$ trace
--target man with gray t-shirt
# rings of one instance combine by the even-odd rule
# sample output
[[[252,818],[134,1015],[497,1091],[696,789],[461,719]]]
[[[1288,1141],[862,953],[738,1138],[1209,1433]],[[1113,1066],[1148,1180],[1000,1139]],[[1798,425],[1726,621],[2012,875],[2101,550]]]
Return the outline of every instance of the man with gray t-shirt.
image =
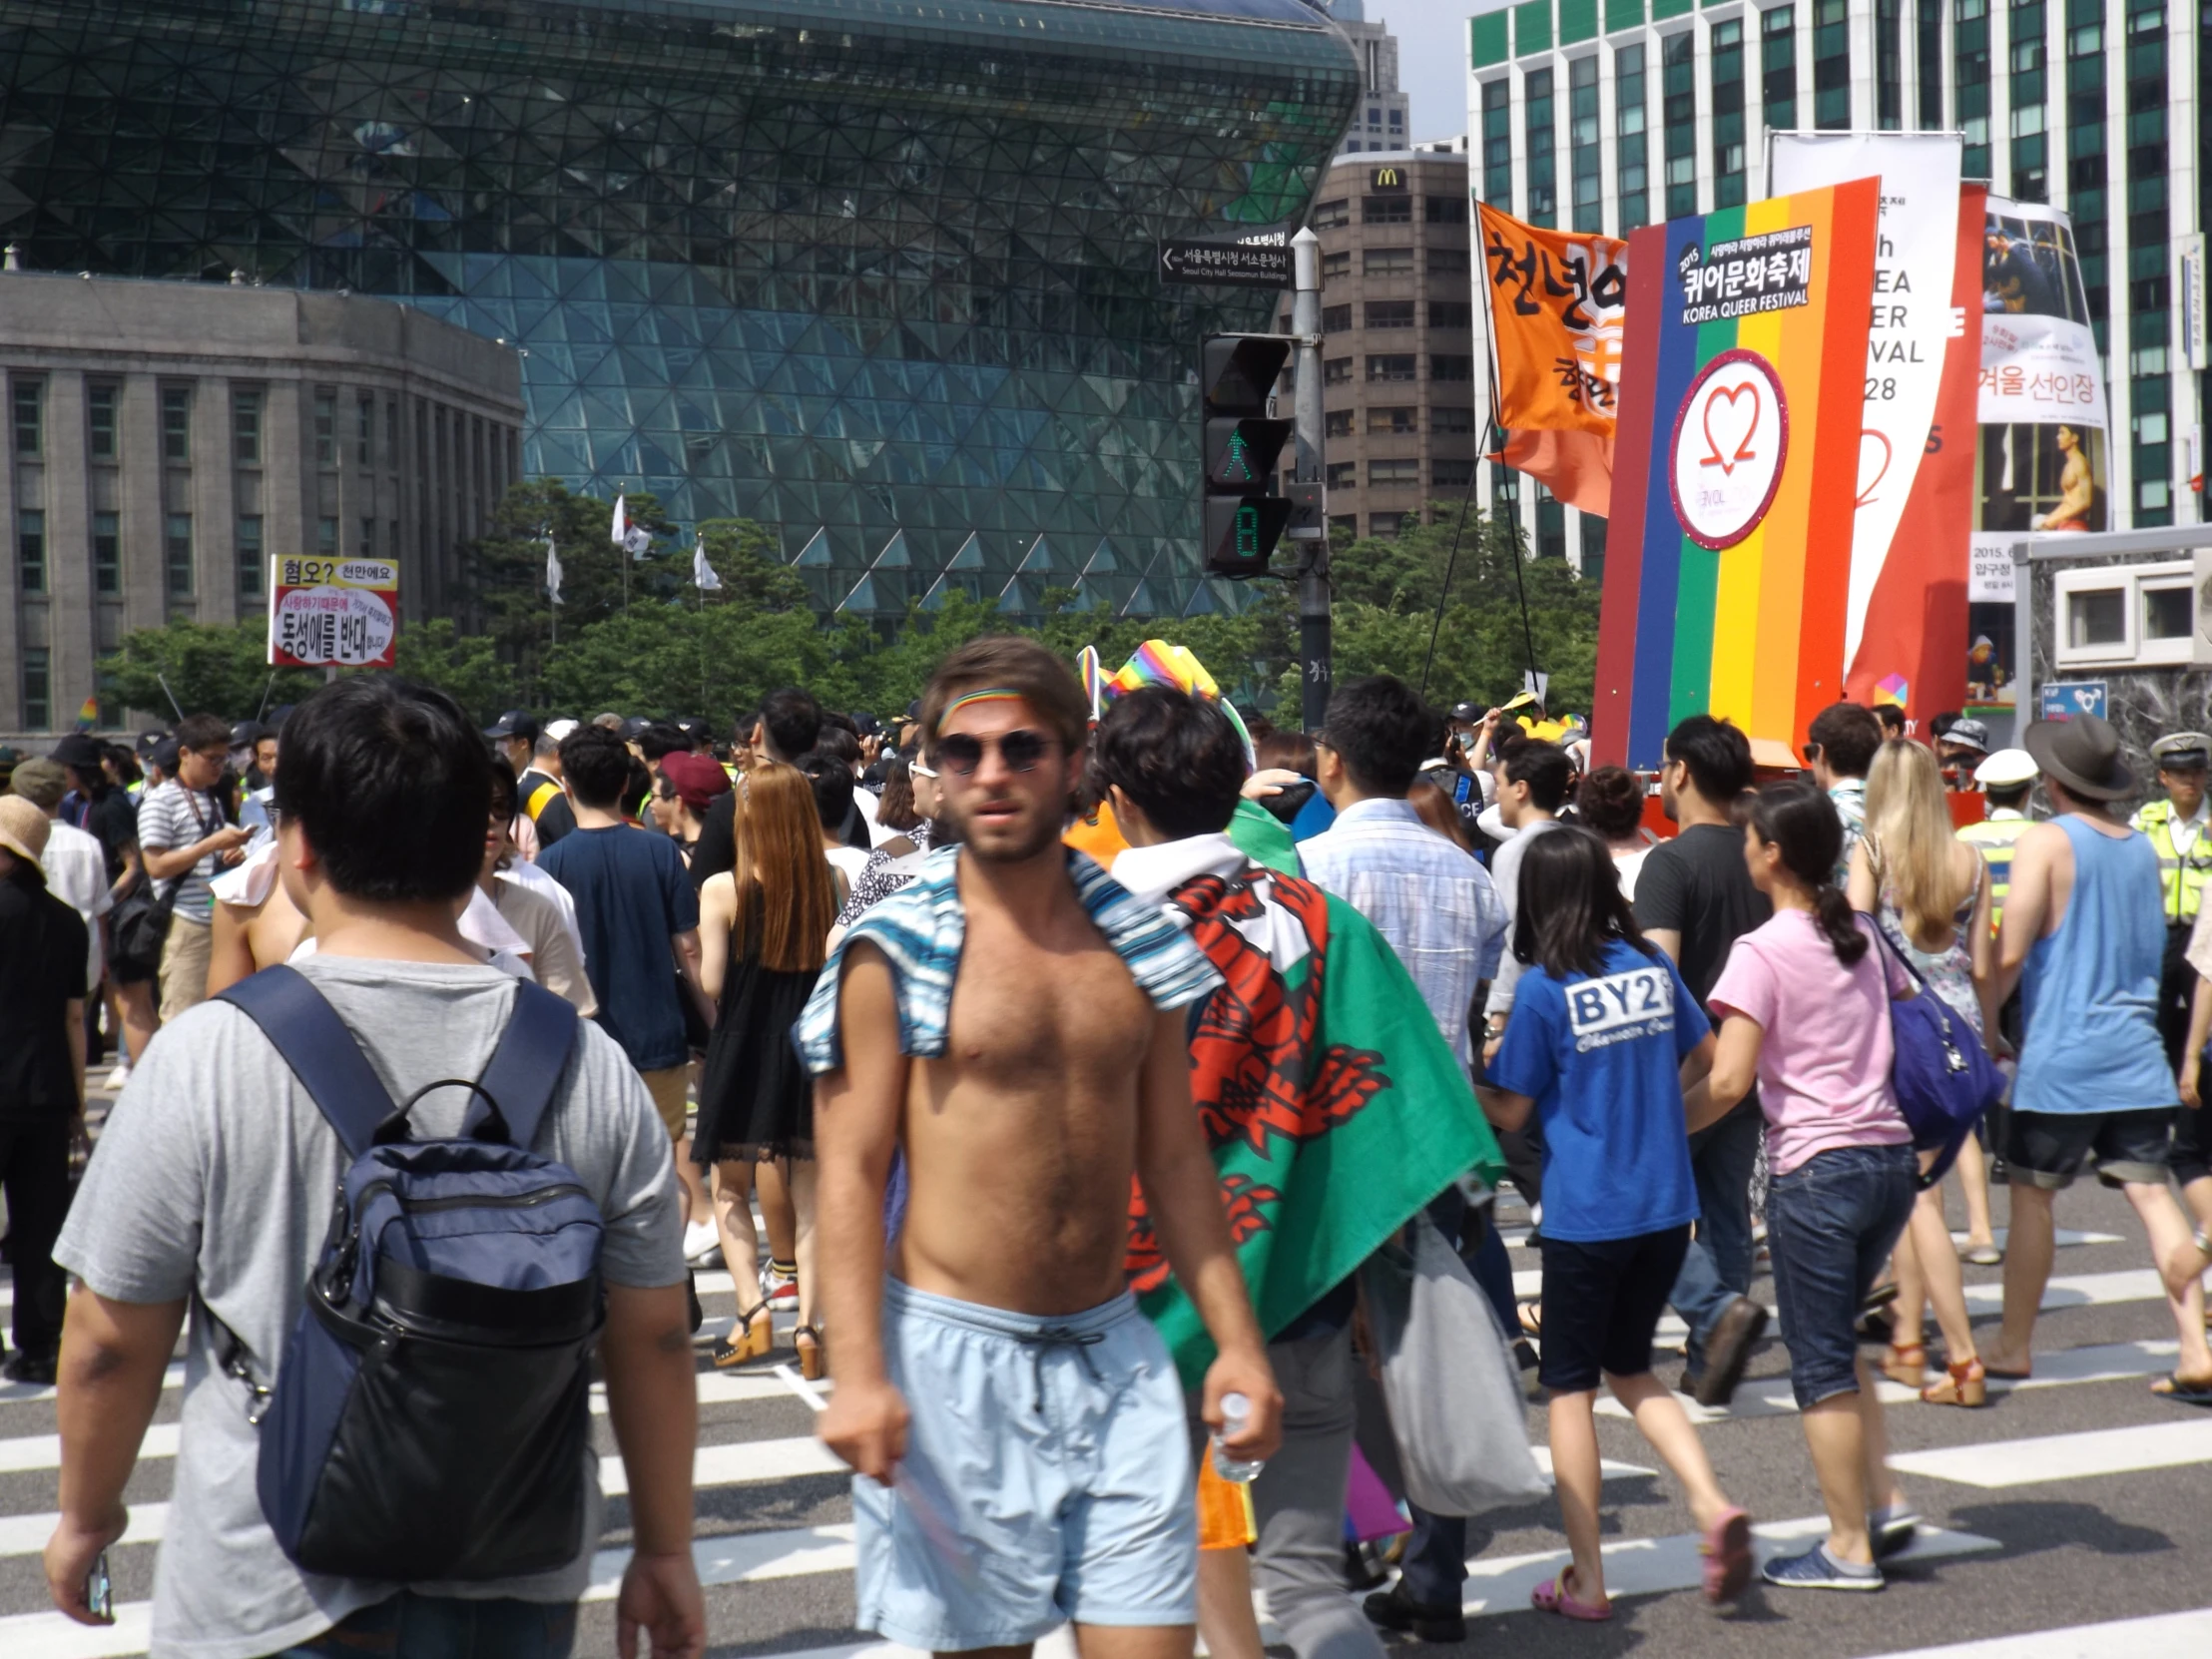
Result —
[[[597,1458],[587,1453],[587,1512],[575,1558],[557,1570],[513,1581],[399,1585],[310,1575],[289,1563],[261,1509],[251,1389],[219,1364],[224,1328],[237,1335],[259,1380],[276,1376],[349,1159],[308,1092],[245,1011],[219,1000],[189,1010],[155,1037],[112,1114],[54,1257],[82,1282],[70,1301],[60,1364],[61,1513],[44,1561],[56,1606],[87,1623],[86,1572],[128,1525],[121,1499],[188,1308],[192,1314],[173,1491],[151,1613],[153,1650],[212,1659],[371,1651],[393,1656],[468,1651],[544,1659],[567,1655],[601,1520]],[[338,1013],[395,1102],[439,1080],[480,1076],[514,1009],[515,982],[460,939],[454,917],[478,870],[491,796],[489,755],[459,710],[442,696],[378,676],[337,681],[300,706],[283,730],[279,842],[286,893],[311,922],[318,950],[297,966]],[[667,1137],[622,1049],[584,1021],[532,1147],[573,1170],[603,1216],[606,1319],[599,1352],[611,1424],[626,1467],[636,1548],[623,1580],[618,1616],[625,1629],[650,1628],[655,1654],[701,1654],[705,1621],[690,1545],[696,1398],[676,1191]],[[472,1096],[431,1088],[409,1114],[418,1138],[455,1135]]]
[[[147,873],[154,881],[156,898],[175,889],[172,917],[160,962],[160,1017],[166,1022],[205,999],[212,940],[213,899],[210,883],[215,874],[240,861],[251,832],[227,822],[216,793],[228,761],[229,730],[218,717],[197,714],[182,721],[177,732],[178,774],[147,792],[138,809],[138,836]]]

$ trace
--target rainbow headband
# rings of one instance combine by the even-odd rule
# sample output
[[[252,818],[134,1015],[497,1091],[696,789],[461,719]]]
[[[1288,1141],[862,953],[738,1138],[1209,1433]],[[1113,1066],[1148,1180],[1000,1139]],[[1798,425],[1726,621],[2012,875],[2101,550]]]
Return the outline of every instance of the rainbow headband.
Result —
[[[1016,690],[1005,688],[984,688],[963,695],[951,701],[941,713],[936,732],[941,733],[945,724],[955,712],[966,706],[980,703],[1003,701],[1024,701],[1023,694]]]

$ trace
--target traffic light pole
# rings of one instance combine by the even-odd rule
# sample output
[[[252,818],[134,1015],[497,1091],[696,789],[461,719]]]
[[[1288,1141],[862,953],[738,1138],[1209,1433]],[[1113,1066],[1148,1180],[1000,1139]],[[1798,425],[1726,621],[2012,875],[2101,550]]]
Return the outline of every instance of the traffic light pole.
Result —
[[[1319,238],[1310,228],[1302,228],[1293,240],[1295,290],[1292,331],[1298,338],[1294,383],[1295,481],[1321,486],[1325,457]],[[1299,590],[1302,720],[1308,734],[1320,731],[1333,688],[1331,588],[1326,520],[1309,538],[1300,540]]]

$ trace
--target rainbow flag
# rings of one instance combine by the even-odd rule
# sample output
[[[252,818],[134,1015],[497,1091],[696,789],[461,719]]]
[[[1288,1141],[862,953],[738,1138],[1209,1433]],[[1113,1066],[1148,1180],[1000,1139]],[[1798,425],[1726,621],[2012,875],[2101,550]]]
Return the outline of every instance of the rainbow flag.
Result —
[[[99,722],[99,705],[97,695],[84,700],[77,715],[76,726],[80,732],[90,732]]]
[[[1846,621],[1879,203],[1878,181],[1864,180],[1647,228],[1632,235],[1614,492],[1601,617],[1593,743],[1595,762],[1656,768],[1671,726],[1693,713],[1711,713],[1743,728],[1764,761],[1793,754],[1814,714],[1842,696]]]

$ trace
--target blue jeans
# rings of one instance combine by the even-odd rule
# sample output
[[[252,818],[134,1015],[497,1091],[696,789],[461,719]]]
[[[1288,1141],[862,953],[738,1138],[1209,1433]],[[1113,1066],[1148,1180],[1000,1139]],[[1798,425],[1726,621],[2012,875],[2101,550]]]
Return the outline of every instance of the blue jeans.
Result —
[[[575,1603],[545,1603],[506,1599],[475,1600],[422,1594],[407,1590],[355,1612],[329,1632],[281,1652],[276,1659],[569,1659],[576,1635],[577,1611]]]
[[[1916,1198],[1918,1161],[1911,1145],[1843,1147],[1820,1153],[1770,1183],[1767,1211],[1770,1249],[1780,1313],[1788,1334],[1793,1391],[1801,1410],[1858,1388],[1856,1322],[1860,1307],[1911,1218]]]
[[[1725,1310],[1750,1290],[1755,1255],[1748,1193],[1763,1129],[1763,1116],[1755,1093],[1720,1120],[1690,1138],[1692,1164],[1701,1217],[1670,1297],[1672,1307],[1690,1329],[1687,1372],[1693,1378],[1703,1373],[1703,1342]]]

